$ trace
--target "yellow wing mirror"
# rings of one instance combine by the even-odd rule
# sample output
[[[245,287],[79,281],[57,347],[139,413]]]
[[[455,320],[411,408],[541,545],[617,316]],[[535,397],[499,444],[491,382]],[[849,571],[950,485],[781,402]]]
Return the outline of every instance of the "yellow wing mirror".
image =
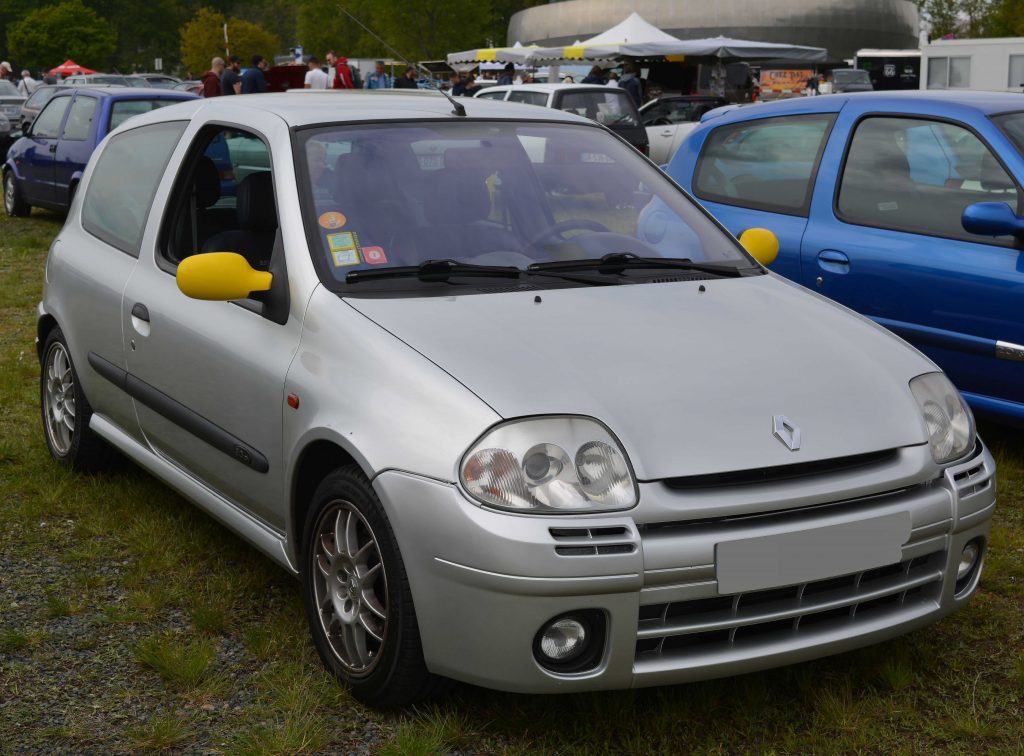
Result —
[[[213,252],[189,256],[178,264],[176,280],[179,289],[188,297],[203,300],[226,301],[248,298],[252,293],[267,291],[271,288],[273,278],[272,273],[254,270],[242,255],[231,252]]]
[[[768,266],[776,259],[779,251],[779,240],[773,232],[764,228],[751,228],[744,231],[739,238],[741,244],[761,265]]]

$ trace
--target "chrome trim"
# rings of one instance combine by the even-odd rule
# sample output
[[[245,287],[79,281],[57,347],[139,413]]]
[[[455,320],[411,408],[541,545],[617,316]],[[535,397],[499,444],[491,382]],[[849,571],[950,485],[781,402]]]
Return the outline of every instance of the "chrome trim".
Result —
[[[783,415],[775,415],[773,418],[773,435],[789,448],[792,452],[800,449],[801,443],[801,431],[793,422]]]
[[[1012,343],[997,340],[995,350],[997,359],[1002,359],[1020,362],[1024,362],[1024,346]]]

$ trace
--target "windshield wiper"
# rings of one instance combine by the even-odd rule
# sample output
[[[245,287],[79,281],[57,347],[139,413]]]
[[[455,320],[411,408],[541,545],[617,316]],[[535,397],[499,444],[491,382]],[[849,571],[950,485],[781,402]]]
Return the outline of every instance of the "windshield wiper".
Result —
[[[453,277],[519,278],[522,272],[519,268],[512,266],[475,265],[461,262],[451,259],[428,260],[418,265],[389,267],[385,268],[349,271],[345,278],[346,283],[358,283],[363,281],[393,278],[413,277],[425,282],[444,282]]]
[[[695,271],[727,277],[739,277],[743,275],[743,269],[734,266],[695,262],[687,258],[673,258],[641,257],[631,253],[609,253],[598,259],[580,259],[531,264],[527,269],[531,271],[596,271],[609,274],[619,274],[628,269],[673,269]]]
[[[454,277],[471,277],[516,279],[522,276],[542,276],[591,285],[603,285],[616,284],[621,282],[604,279],[566,275],[556,270],[537,270],[531,265],[527,270],[512,266],[495,266],[464,263],[451,259],[442,260],[429,260],[414,266],[398,266],[385,268],[353,270],[346,275],[345,281],[350,284],[364,281],[408,277],[427,282],[445,282]]]

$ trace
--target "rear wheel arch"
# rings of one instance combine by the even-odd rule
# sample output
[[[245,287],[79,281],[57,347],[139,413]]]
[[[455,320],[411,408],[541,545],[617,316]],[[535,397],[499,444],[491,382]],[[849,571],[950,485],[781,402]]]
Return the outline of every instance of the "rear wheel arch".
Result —
[[[58,325],[56,320],[51,314],[45,314],[37,321],[37,336],[36,349],[38,358],[42,361],[44,346],[49,333]]]

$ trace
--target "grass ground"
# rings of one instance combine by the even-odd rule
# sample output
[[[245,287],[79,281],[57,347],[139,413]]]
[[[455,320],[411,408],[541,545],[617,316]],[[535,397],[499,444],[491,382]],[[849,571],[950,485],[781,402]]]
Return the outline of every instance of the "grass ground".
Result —
[[[127,463],[103,476],[81,477],[58,468],[46,454],[38,417],[38,367],[33,346],[35,305],[40,295],[44,256],[61,220],[37,211],[28,219],[0,222],[0,751],[109,751],[343,752],[397,754],[452,752],[510,753],[849,752],[913,753],[938,751],[1020,753],[1024,742],[1024,440],[1003,428],[982,427],[999,461],[1000,498],[987,569],[980,590],[968,608],[930,628],[863,651],[759,674],[696,685],[567,697],[528,697],[464,688],[420,711],[385,715],[360,707],[321,669],[308,637],[297,584],[244,543],[159,483]]]

